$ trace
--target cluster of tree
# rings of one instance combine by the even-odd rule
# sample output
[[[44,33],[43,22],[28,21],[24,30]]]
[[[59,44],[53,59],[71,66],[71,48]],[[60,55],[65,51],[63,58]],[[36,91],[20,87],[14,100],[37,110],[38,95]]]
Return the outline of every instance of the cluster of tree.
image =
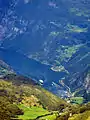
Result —
[[[25,104],[25,105],[30,107],[31,106],[35,106],[42,107],[51,111],[53,110],[57,110],[60,108],[58,107],[62,108],[61,109],[66,106],[67,103],[63,100],[54,95],[46,90],[42,88],[38,85],[37,84],[33,84],[32,80],[28,81],[27,77],[25,80],[24,77],[20,77],[11,75],[4,78],[5,79],[0,79],[0,102],[1,100],[0,105],[1,105],[0,110],[1,114],[0,112],[0,118],[2,118],[3,119],[6,115],[7,120],[12,117],[15,117],[20,114],[23,114],[23,111],[18,108],[19,104]],[[30,82],[30,84],[28,83],[27,82],[27,81]],[[64,105],[64,106],[63,105],[62,107],[62,103]],[[23,80],[24,82],[24,83],[22,82]],[[5,113],[4,115],[2,114]]]
[[[58,116],[56,120],[68,120],[69,118],[70,117],[76,114],[82,114],[87,111],[90,111],[90,103],[82,105],[77,105],[79,104],[73,105],[72,105],[61,99],[44,89],[39,86],[38,85],[33,83],[30,79],[30,81],[28,81],[27,77],[25,80],[24,77],[21,77],[10,75],[3,79],[5,80],[0,80],[0,118],[4,120],[9,120],[13,117],[14,118],[18,116],[19,115],[24,114],[22,110],[18,107],[18,104],[25,104],[25,105],[30,107],[31,106],[37,106],[42,107],[51,111],[59,111],[59,112]],[[27,81],[30,82],[30,84],[28,83],[27,82]],[[24,84],[23,82],[24,80]]]
[[[84,120],[88,120],[87,119],[90,115],[90,103],[86,103],[88,104],[78,105],[70,105],[64,109],[63,108],[61,114],[59,114],[56,120],[69,120],[69,119],[72,120],[81,120],[82,116],[84,116],[84,114],[86,114],[86,118],[82,119]],[[72,116],[76,115],[78,116],[74,119],[74,117]],[[61,112],[61,109],[60,110]],[[70,119],[70,118],[71,118],[72,119]]]
[[[19,89],[15,89],[17,88],[13,86],[11,82],[3,81],[5,80],[0,80],[0,119],[5,120],[10,120],[11,118],[15,118],[19,115],[20,115],[24,114],[23,110],[22,110],[18,107],[17,102],[18,104],[21,99],[21,93]]]
[[[13,104],[8,101],[7,97],[1,97],[0,95],[0,119],[5,120],[10,120],[12,118],[16,118],[18,114],[19,115],[22,115],[23,114],[23,110],[20,109],[20,107],[19,109],[17,105]]]

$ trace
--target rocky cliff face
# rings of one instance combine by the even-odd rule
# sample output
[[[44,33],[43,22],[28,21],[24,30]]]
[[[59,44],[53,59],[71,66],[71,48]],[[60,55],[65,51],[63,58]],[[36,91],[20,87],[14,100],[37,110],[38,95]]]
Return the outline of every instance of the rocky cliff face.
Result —
[[[15,72],[11,69],[11,67],[1,60],[0,61],[0,77],[2,77],[8,74],[11,74]]]
[[[69,84],[68,85],[73,94],[71,95],[76,96],[83,96],[84,97],[86,101],[90,100],[90,67],[88,67],[84,70],[85,71],[80,74],[75,74],[75,76],[71,76],[73,77],[70,76],[68,79],[69,79]],[[67,84],[66,82],[65,84]]]
[[[89,67],[85,78],[84,79],[84,84],[85,88],[87,91],[87,93],[90,93],[90,67]]]

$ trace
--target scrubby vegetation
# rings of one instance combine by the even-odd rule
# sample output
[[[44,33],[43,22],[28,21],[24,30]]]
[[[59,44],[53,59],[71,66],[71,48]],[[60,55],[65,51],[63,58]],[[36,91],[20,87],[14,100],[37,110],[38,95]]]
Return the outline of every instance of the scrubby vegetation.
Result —
[[[17,119],[25,120],[29,119],[46,120],[82,120],[88,120],[90,116],[90,103],[85,104],[81,104],[82,98],[72,98],[72,101],[74,101],[74,104],[66,103],[68,102],[61,99],[49,92],[42,88],[34,81],[33,81],[30,79],[20,76],[18,76],[14,74],[15,75],[10,75],[6,76],[2,79],[0,79],[0,119],[4,120]]]
[[[65,109],[64,109],[63,113],[62,113],[58,116],[56,120],[87,120],[90,116],[90,103],[86,103],[88,104],[80,105],[75,104],[70,106]]]
[[[2,98],[0,95],[0,119],[5,120],[10,120],[12,118],[17,117],[17,115],[21,115],[25,113],[22,112],[24,111],[22,110],[16,105],[11,103],[7,98],[8,97],[3,96]]]
[[[51,93],[42,88],[36,83],[30,79],[20,76],[18,76],[14,74],[15,75],[10,75],[6,76],[2,79],[0,79],[0,96],[6,101],[7,99],[7,102],[4,102],[7,103],[8,102],[8,109],[6,105],[5,103],[5,105],[6,107],[5,107],[8,112],[10,119],[12,117],[18,117],[15,115],[23,114],[23,111],[25,116],[31,111],[34,112],[34,108],[32,110],[32,107],[35,107],[37,108],[37,111],[39,111],[36,115],[38,114],[39,115],[43,115],[44,112],[44,115],[47,111],[48,113],[51,112],[53,110],[55,111],[59,109],[61,104],[62,104],[66,105],[63,107],[67,106],[67,103],[63,100],[59,98]],[[41,111],[42,114],[38,113],[41,112],[38,110],[42,110]],[[13,111],[12,112],[12,115],[11,112],[9,114],[9,111]],[[20,107],[23,105],[25,107]],[[1,101],[3,101],[2,98]],[[32,114],[35,115],[34,113]],[[3,107],[2,109],[4,109]],[[37,117],[39,116],[35,116]],[[11,109],[12,107],[12,110]],[[26,111],[28,112],[25,112]]]

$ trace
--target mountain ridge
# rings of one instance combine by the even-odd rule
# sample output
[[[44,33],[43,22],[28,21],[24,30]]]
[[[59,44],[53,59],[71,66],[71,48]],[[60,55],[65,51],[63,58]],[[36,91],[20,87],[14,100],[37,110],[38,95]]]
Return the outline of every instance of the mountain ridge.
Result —
[[[64,94],[66,91],[65,87],[62,86],[58,81],[62,80],[66,83],[63,83],[73,91],[74,87],[74,91],[77,90],[77,84],[80,84],[79,87],[83,87],[83,84],[81,83],[83,78],[79,80],[78,78],[84,72],[86,68],[90,63],[90,44],[89,40],[90,36],[89,32],[90,30],[90,10],[89,8],[90,4],[89,0],[85,1],[82,0],[78,1],[68,0],[68,2],[65,0],[58,1],[58,0],[54,1],[48,0],[44,1],[40,0],[32,0],[27,2],[19,0],[12,4],[11,0],[11,4],[5,5],[4,8],[8,8],[7,12],[4,14],[6,15],[1,18],[1,39],[0,44],[1,50],[1,59],[3,60],[12,67],[15,71],[19,73],[33,78],[42,80],[44,84],[43,86],[47,88],[51,91],[54,92],[59,91],[55,94],[61,93]],[[13,54],[17,54],[15,53],[19,54],[16,57],[17,62],[13,59],[15,59]],[[31,64],[31,60],[33,61],[32,63],[36,65],[37,70],[35,70],[35,66]],[[11,50],[12,54],[7,55],[9,50]],[[2,50],[6,48],[6,53]],[[78,83],[74,84],[75,79]],[[22,63],[22,59],[23,57],[23,61]],[[20,62],[20,64],[17,63]],[[12,59],[11,61],[9,60]],[[88,92],[88,87],[87,90]],[[72,87],[73,84],[73,88]],[[61,88],[61,92],[60,91]]]

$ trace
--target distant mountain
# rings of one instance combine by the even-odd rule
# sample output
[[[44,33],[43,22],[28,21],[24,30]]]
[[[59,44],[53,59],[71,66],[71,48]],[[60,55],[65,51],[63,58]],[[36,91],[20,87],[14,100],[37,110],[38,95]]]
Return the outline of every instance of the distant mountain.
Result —
[[[86,101],[90,101],[90,66],[89,66],[84,70],[85,71],[80,74],[76,74],[72,76],[70,77],[72,78],[68,78],[69,80],[69,84],[67,85],[71,88],[72,92],[76,91],[75,92],[74,96],[83,96],[84,97]]]
[[[73,75],[66,79],[69,79],[69,83],[68,86],[70,86],[73,92],[74,91],[77,89],[86,89],[88,93],[89,91],[90,93],[90,85],[89,87],[90,81],[90,66],[86,67],[84,71],[80,74],[78,73]]]
[[[44,0],[46,1],[38,0],[16,0],[16,2],[12,0],[11,2],[2,2],[7,12],[5,12],[5,13],[1,19],[0,36],[0,56],[3,61],[11,66],[16,73],[25,75],[29,77],[31,77],[39,82],[39,81],[43,82],[39,84],[41,84],[46,88],[56,94],[60,96],[66,97],[69,92],[69,96],[73,92],[77,91],[78,88],[82,88],[86,90],[86,92],[89,92],[89,79],[83,78],[83,73],[87,74],[86,71],[87,70],[90,63],[90,1],[79,0],[54,0]],[[1,3],[1,7],[3,8],[2,5]],[[83,81],[84,83],[81,82]]]

